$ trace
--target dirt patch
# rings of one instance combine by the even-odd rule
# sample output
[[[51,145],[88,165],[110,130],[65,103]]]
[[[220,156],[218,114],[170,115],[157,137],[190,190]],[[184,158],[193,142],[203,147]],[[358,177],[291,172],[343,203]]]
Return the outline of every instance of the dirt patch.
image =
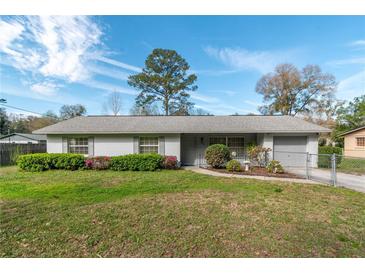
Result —
[[[280,174],[278,173],[270,173],[265,169],[267,168],[259,167],[253,167],[248,171],[232,172],[225,169],[220,169],[209,167],[201,167],[212,171],[228,174],[246,175],[253,176],[263,176],[267,177],[286,178],[293,178],[297,179],[301,178],[301,177],[291,173],[285,172]]]

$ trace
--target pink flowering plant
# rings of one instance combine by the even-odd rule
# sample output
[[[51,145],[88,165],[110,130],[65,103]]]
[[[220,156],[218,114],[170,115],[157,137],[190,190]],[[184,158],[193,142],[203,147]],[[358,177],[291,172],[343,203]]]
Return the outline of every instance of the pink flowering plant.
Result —
[[[86,169],[103,170],[108,169],[110,165],[111,159],[111,157],[105,156],[95,156],[97,157],[87,158],[85,161],[85,167]]]

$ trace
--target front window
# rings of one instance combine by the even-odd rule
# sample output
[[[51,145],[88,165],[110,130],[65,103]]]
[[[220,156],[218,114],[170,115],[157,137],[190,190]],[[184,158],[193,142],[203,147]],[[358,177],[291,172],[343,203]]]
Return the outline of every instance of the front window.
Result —
[[[141,154],[152,153],[158,153],[158,137],[140,137],[139,142],[139,151]]]
[[[357,140],[357,146],[364,147],[365,147],[365,137],[360,137],[356,138]]]
[[[209,141],[209,145],[217,144],[221,144],[226,145],[229,149],[233,157],[243,157],[244,155],[244,138],[242,137],[226,137],[222,136],[224,137],[210,137]]]
[[[71,153],[82,154],[87,155],[88,153],[88,138],[69,138],[68,141],[68,152]]]
[[[244,138],[240,137],[229,137],[227,141],[228,143],[228,145],[227,145],[233,157],[240,157],[244,156]]]

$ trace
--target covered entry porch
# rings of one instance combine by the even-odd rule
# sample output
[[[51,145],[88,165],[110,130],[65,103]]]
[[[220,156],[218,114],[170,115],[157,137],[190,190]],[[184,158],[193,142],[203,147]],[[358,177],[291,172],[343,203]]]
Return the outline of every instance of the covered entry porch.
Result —
[[[254,143],[258,143],[258,135],[254,133],[236,134],[203,134],[181,134],[181,159],[182,165],[190,166],[193,165],[199,165],[203,163],[201,162],[204,158],[205,151],[208,146],[215,144],[222,144],[226,145],[230,150],[232,157],[243,161],[247,159],[247,148],[249,144]]]

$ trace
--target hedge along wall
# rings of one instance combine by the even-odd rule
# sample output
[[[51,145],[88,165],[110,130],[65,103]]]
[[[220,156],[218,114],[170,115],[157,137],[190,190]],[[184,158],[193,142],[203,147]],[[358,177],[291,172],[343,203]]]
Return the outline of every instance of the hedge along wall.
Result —
[[[130,154],[128,155],[118,156],[112,157],[110,167],[112,170],[121,171],[129,170],[132,171],[154,171],[162,168],[163,166],[164,157],[158,154]]]
[[[38,153],[34,154],[28,154],[19,156],[17,160],[17,164],[22,170],[31,171],[42,171],[52,169],[57,169],[76,170],[84,167],[85,163],[85,157],[79,154],[57,153],[53,154],[43,153]]]
[[[59,169],[74,170],[88,168],[87,163],[87,158],[80,154],[58,153],[53,154],[43,153],[37,153],[35,154],[20,155],[17,161],[17,165],[23,170],[28,171],[43,171],[51,169]],[[131,154],[127,155],[111,157],[110,166],[108,162],[108,167],[113,170],[122,171],[126,170],[137,171],[154,171],[163,168],[164,156],[156,154]]]

